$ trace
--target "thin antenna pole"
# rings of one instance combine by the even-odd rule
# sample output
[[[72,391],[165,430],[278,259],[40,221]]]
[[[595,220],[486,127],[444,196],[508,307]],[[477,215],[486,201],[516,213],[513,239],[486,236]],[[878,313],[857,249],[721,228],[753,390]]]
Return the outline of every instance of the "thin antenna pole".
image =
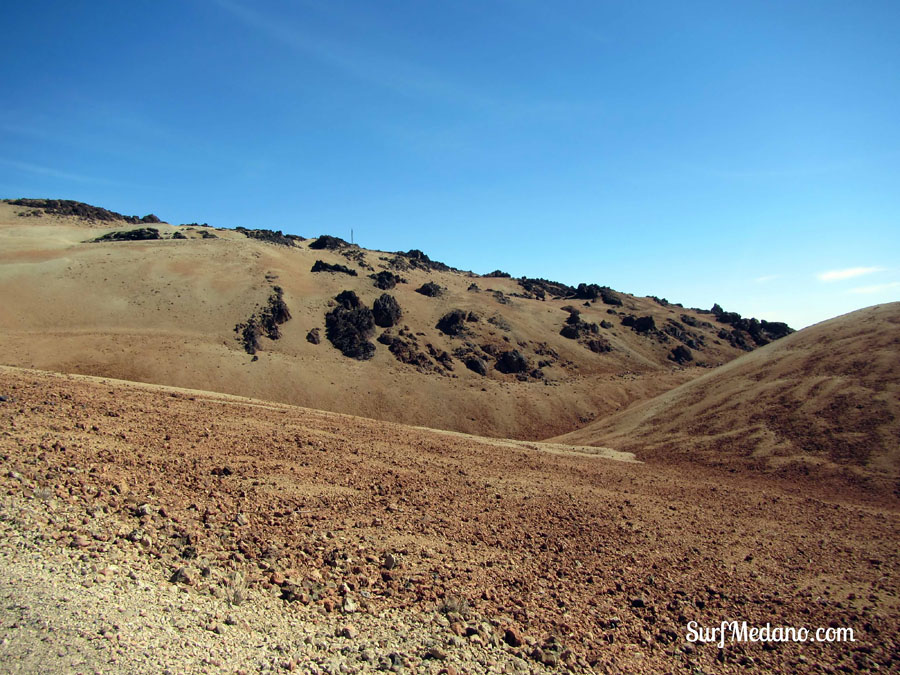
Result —
[[[354,232],[352,227],[351,229],[351,244],[355,243],[354,242]]]

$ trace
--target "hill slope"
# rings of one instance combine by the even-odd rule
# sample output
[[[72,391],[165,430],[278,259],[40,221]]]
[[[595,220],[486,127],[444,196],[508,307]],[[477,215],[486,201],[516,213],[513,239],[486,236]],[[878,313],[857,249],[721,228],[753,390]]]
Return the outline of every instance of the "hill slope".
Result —
[[[749,672],[896,671],[898,640],[898,514],[895,501],[849,498],[819,485],[786,488],[763,476],[615,461],[581,452],[478,438],[215,394],[0,367],[0,563],[5,600],[0,607],[5,643],[0,648],[0,671],[26,672],[39,654],[48,657],[36,670],[48,672],[86,636],[103,672],[281,672],[293,658],[302,672],[315,660],[318,672],[337,672],[343,663],[365,672],[388,671],[399,651],[405,672],[436,673],[445,666],[463,672],[568,672],[578,673]],[[687,622],[716,627],[724,617],[736,617],[752,626],[850,627],[856,643],[687,643]],[[55,578],[70,555],[78,567],[58,585]],[[245,602],[233,609],[226,600],[246,585]],[[29,541],[46,552],[39,558],[27,545]]]
[[[562,442],[607,446],[636,453],[640,459],[686,460],[731,466],[753,465],[764,468],[821,475],[833,473],[895,485],[900,473],[900,302],[864,309],[812,326],[729,363],[667,393],[555,440]]]
[[[416,251],[400,254],[368,251],[327,236],[311,241],[270,231],[167,225],[154,216],[130,217],[76,202],[26,201],[0,203],[0,347],[3,364],[224,392],[385,420],[494,436],[537,439],[563,433],[683,383],[705,371],[701,366],[721,365],[787,327],[735,321],[735,314],[701,312],[587,285],[578,290],[549,282],[477,275],[448,268]],[[397,326],[374,325],[371,307],[384,293],[394,298],[401,313]],[[389,302],[374,319],[382,325],[396,319],[396,307]]]

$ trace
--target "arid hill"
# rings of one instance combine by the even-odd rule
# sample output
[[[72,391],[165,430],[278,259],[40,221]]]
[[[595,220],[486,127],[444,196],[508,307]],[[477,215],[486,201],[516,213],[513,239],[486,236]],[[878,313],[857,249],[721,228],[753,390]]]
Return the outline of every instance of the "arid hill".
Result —
[[[731,468],[752,467],[777,471],[789,476],[812,474],[819,477],[838,475],[872,487],[897,491],[900,474],[900,303],[891,303],[856,311],[805,329],[733,361],[671,391],[554,440],[573,444],[606,446],[635,453],[642,460],[699,462]]]
[[[745,319],[716,307],[713,312],[686,309],[659,299],[634,297],[589,282],[573,287],[540,279],[514,279],[500,271],[483,276],[450,268],[419,251],[388,253],[362,249],[330,235],[307,239],[273,230],[217,229],[198,224],[171,226],[152,216],[127,216],[76,202],[49,200],[0,202],[0,349],[3,364],[216,391],[399,422],[500,437],[539,439],[567,432],[683,383],[791,330],[787,326]]]

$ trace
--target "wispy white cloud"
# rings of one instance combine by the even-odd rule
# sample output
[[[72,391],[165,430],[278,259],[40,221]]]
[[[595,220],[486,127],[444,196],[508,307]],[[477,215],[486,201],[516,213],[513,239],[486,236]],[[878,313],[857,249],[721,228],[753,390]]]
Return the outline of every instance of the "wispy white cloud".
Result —
[[[533,119],[570,122],[574,116],[593,117],[598,113],[598,104],[553,98],[542,99],[510,97],[454,80],[435,70],[414,60],[389,55],[380,50],[369,49],[350,41],[330,38],[273,13],[263,13],[253,6],[234,0],[211,0],[219,7],[249,28],[284,46],[319,62],[347,76],[405,97],[421,98],[467,109],[500,114],[506,119],[529,121]]]
[[[847,291],[848,293],[859,294],[875,294],[880,293],[894,289],[900,289],[900,281],[892,282],[881,284],[854,288]]]
[[[771,275],[767,275],[758,277],[754,279],[754,283],[764,284],[776,280],[782,276],[778,274],[773,274]]]
[[[78,182],[95,183],[118,184],[116,182],[108,179],[63,171],[50,167],[23,162],[18,161],[5,158],[0,158],[0,166],[6,166],[15,170],[66,180]]]
[[[18,172],[47,177],[71,182],[122,187],[148,188],[149,186],[116,180],[104,177],[70,172],[57,169],[53,167],[24,162],[0,157],[0,167],[8,167]]]
[[[441,100],[451,100],[479,107],[489,105],[492,100],[477,93],[449,82],[430,70],[409,62],[389,57],[314,34],[278,17],[267,15],[233,0],[212,0],[219,6],[249,27],[260,32],[288,47],[303,53],[346,74],[374,85],[394,90],[399,93],[424,95]]]
[[[826,282],[839,281],[849,279],[874,273],[884,271],[884,268],[878,267],[855,267],[837,270],[833,270],[821,273],[816,277],[821,281]]]

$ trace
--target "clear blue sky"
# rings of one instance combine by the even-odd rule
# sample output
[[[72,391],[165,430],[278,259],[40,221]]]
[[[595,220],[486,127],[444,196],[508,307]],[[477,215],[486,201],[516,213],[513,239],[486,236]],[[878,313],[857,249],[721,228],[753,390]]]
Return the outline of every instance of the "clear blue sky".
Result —
[[[516,275],[541,276],[570,283],[591,282],[707,308],[717,301],[727,309],[802,326],[866,305],[900,299],[900,4],[897,0],[696,2],[481,0],[468,2],[187,0],[142,2],[29,0],[4,6],[4,39],[0,48],[0,196],[73,198],[131,214],[155,213],[169,222],[274,228],[307,236],[330,233],[384,250],[420,248],[433,258],[482,273],[499,268]]]

